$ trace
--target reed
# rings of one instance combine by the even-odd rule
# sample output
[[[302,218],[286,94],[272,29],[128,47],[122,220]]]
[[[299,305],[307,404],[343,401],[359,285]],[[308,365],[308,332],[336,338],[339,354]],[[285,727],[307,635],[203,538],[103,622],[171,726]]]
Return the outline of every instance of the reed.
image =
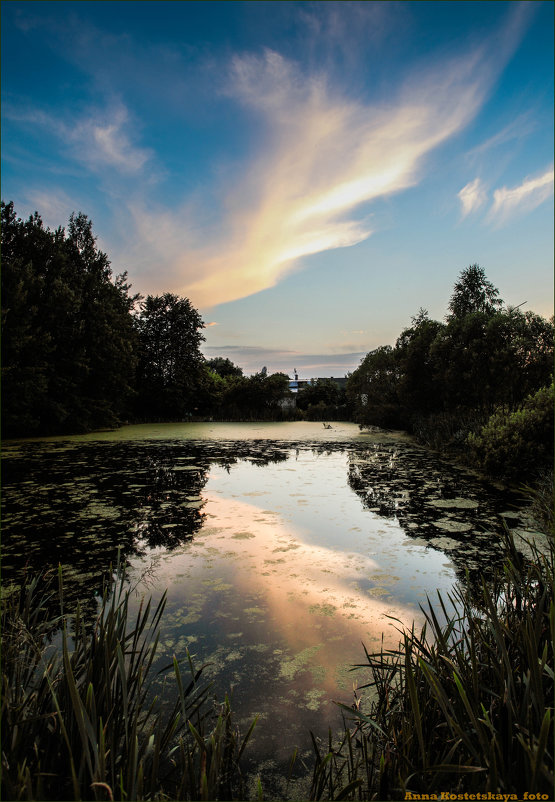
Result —
[[[2,612],[2,798],[12,800],[87,800],[226,799],[241,798],[243,790],[239,761],[254,727],[254,721],[242,742],[233,726],[229,699],[214,713],[209,702],[209,685],[202,680],[203,667],[195,668],[190,654],[155,673],[153,664],[158,651],[158,630],[166,602],[165,595],[153,609],[150,601],[141,604],[132,622],[124,575],[120,571],[113,588],[105,588],[94,623],[84,622],[79,603],[72,613],[65,609],[61,569],[58,578],[59,615],[53,618],[50,612],[56,584],[41,577],[26,580],[21,589],[6,598]],[[154,693],[153,679],[162,672],[166,677],[162,698]]]
[[[458,587],[449,598],[451,613],[440,593],[436,606],[429,603],[423,610],[426,620],[421,631],[402,631],[399,648],[366,655],[365,669],[371,668],[373,695],[368,711],[363,711],[360,698],[350,707],[341,705],[348,721],[342,743],[329,746],[327,755],[315,748],[316,763],[311,799],[404,799],[407,792],[418,794],[465,793],[513,793],[522,799],[525,792],[553,794],[554,607],[553,602],[553,541],[545,553],[532,546],[532,559],[525,559],[517,550],[510,534],[505,532],[507,559],[492,581],[483,579],[480,588]]]

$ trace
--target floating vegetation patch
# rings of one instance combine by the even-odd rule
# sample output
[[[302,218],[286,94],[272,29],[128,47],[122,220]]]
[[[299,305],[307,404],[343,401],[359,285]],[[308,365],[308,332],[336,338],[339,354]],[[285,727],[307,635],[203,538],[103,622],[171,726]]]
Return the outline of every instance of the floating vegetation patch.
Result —
[[[334,605],[327,603],[319,603],[310,606],[309,611],[314,614],[324,615],[329,617],[335,615],[337,609]]]
[[[306,670],[308,662],[313,659],[318,652],[322,648],[322,644],[311,647],[307,647],[293,657],[282,661],[279,672],[281,677],[291,680],[293,678],[301,671]]]

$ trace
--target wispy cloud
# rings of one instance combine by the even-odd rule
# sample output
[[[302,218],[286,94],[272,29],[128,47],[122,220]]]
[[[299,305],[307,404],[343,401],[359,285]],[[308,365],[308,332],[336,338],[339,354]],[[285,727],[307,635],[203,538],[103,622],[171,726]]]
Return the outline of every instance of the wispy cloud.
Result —
[[[183,255],[174,270],[184,278],[180,289],[202,307],[225,303],[270,287],[295,268],[303,257],[329,249],[352,246],[368,238],[374,229],[371,219],[357,214],[368,203],[415,185],[421,176],[424,157],[469,122],[478,110],[496,70],[479,51],[419,75],[418,82],[405,86],[388,106],[374,106],[344,99],[333,92],[323,75],[306,76],[292,63],[274,51],[266,51],[263,57],[236,57],[232,65],[230,94],[264,118],[268,135],[261,154],[249,169],[245,181],[235,188],[228,202],[227,237]],[[196,276],[191,276],[190,264],[194,264]]]
[[[529,213],[543,203],[554,193],[554,173],[553,164],[540,175],[525,179],[520,185],[510,188],[505,187],[495,190],[493,204],[488,216],[490,220],[498,224],[502,224],[517,214]]]
[[[488,151],[499,146],[511,141],[524,139],[536,129],[537,123],[533,120],[530,111],[519,115],[495,134],[468,152],[466,155],[468,159],[474,161],[477,157],[481,157]]]
[[[461,211],[463,220],[468,215],[481,207],[485,203],[487,198],[485,189],[480,178],[478,177],[467,184],[459,191],[458,196],[461,203]]]
[[[121,172],[130,174],[139,172],[152,155],[147,149],[138,147],[133,144],[126,129],[129,125],[128,111],[120,104],[116,109],[104,114],[99,120],[96,115],[80,120],[74,127],[67,130],[69,141],[74,143],[81,160],[94,167],[107,167],[114,168]]]
[[[152,151],[135,145],[130,131],[132,124],[127,108],[120,102],[103,109],[95,108],[78,117],[64,119],[39,109],[16,108],[9,105],[3,111],[6,118],[18,123],[42,129],[57,138],[62,148],[68,149],[73,159],[95,171],[109,169],[128,175],[138,174],[152,156]]]

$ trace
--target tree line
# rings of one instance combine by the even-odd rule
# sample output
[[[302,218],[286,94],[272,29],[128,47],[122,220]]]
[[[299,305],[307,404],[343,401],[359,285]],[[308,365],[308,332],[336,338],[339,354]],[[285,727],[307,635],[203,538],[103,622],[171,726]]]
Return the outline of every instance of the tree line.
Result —
[[[3,431],[5,436],[74,433],[132,422],[203,419],[238,420],[278,420],[289,417],[317,420],[354,420],[364,425],[406,429],[431,446],[458,448],[491,473],[511,475],[525,474],[551,461],[553,434],[553,323],[533,312],[507,306],[478,264],[462,271],[455,284],[444,321],[431,320],[426,310],[421,308],[393,346],[385,345],[369,352],[343,388],[328,380],[319,380],[297,393],[295,408],[287,409],[288,377],[281,373],[268,375],[265,369],[250,377],[223,356],[208,360],[201,354],[204,322],[189,300],[170,293],[145,298],[132,292],[125,273],[114,276],[107,255],[98,248],[89,217],[73,213],[66,228],[49,230],[36,212],[25,221],[17,217],[12,202],[2,205],[2,327]]]
[[[371,351],[349,378],[347,390],[355,419],[362,424],[406,429],[428,445],[459,450],[489,472],[515,479],[552,463],[553,433],[553,323],[533,312],[506,305],[480,265],[474,264],[462,271],[455,284],[444,322],[432,320],[425,309],[421,309],[399,336],[394,347],[387,345]]]
[[[37,212],[24,221],[16,216],[13,203],[2,203],[2,368],[3,390],[2,420],[4,436],[73,433],[114,426],[124,421],[189,420],[194,417],[216,417],[242,420],[279,418],[282,413],[280,401],[288,390],[288,376],[280,374],[267,375],[265,371],[246,378],[240,368],[224,358],[206,360],[201,352],[204,322],[189,300],[170,293],[159,296],[132,294],[126,273],[114,276],[107,255],[98,248],[91,221],[85,214],[71,214],[67,228],[48,229]]]

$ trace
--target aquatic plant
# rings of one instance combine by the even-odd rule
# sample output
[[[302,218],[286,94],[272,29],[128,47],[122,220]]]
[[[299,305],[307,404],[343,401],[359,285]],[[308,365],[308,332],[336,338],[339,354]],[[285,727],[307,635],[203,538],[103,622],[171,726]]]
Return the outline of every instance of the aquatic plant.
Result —
[[[448,598],[455,612],[448,613],[444,598],[437,596],[443,624],[431,603],[423,611],[427,619],[421,631],[403,631],[398,648],[367,655],[364,667],[372,670],[372,695],[368,711],[357,696],[352,706],[341,705],[348,720],[342,742],[334,746],[330,740],[327,755],[314,742],[315,762],[311,799],[404,799],[406,793],[477,792],[515,793],[522,799],[524,793],[553,793],[554,604],[553,599],[553,540],[541,552],[532,545],[532,559],[525,559],[517,550],[509,531],[505,532],[507,559],[492,581],[483,580],[479,590],[459,586]]]
[[[254,721],[242,742],[234,728],[228,699],[214,712],[209,703],[209,685],[202,681],[203,667],[195,668],[190,654],[154,672],[158,643],[158,629],[165,607],[165,594],[153,610],[150,600],[143,603],[131,621],[128,589],[121,571],[113,587],[106,585],[93,626],[84,622],[79,603],[71,614],[65,609],[61,568],[58,592],[60,612],[54,619],[50,613],[55,584],[45,576],[30,578],[6,599],[2,611],[2,798],[12,800],[71,799],[75,800],[218,799],[242,798],[244,789],[238,763],[254,727]],[[153,680],[160,673],[166,676],[162,697],[155,694]],[[173,670],[173,683],[166,675]]]

